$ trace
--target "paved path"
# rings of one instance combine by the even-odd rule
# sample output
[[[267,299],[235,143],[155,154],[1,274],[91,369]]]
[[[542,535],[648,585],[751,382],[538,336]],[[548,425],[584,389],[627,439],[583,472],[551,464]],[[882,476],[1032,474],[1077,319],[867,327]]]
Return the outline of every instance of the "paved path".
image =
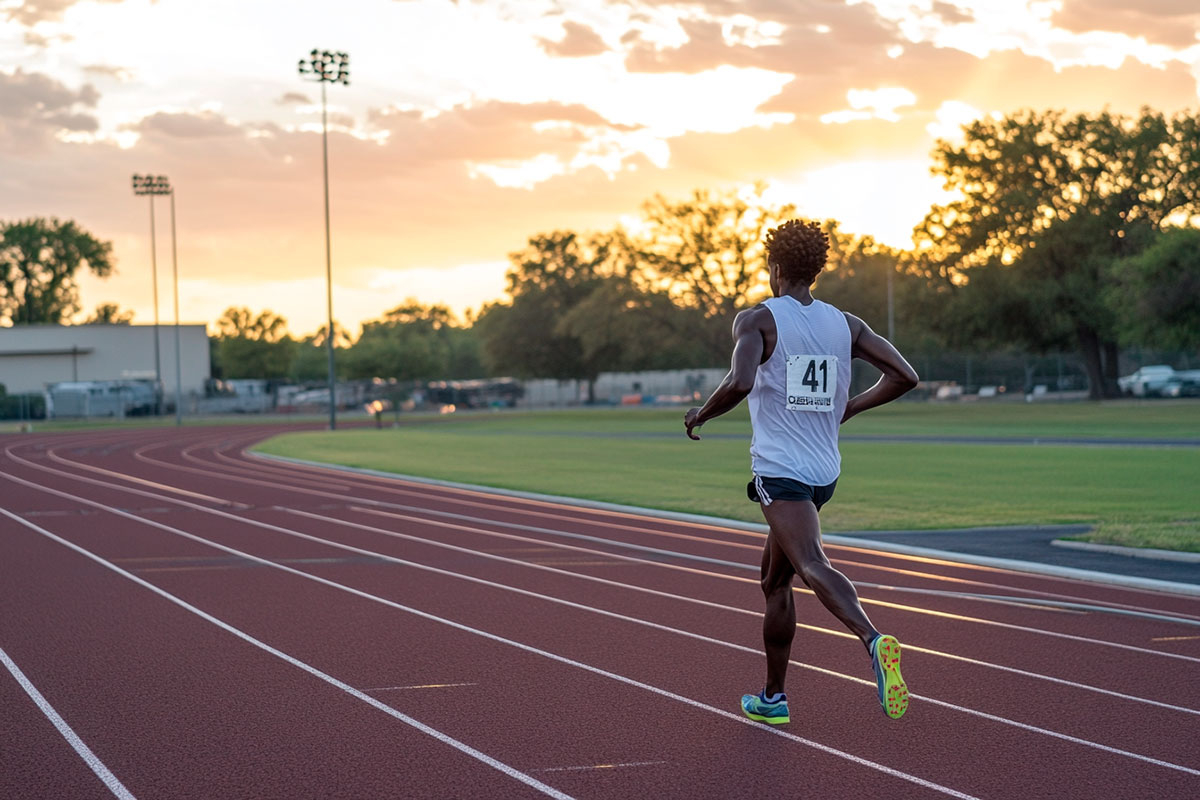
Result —
[[[1086,525],[1063,525],[1057,526],[984,528],[928,531],[876,531],[836,532],[840,535],[986,557],[1011,559],[1107,573],[1200,585],[1200,565],[1062,548],[1050,544],[1055,539],[1079,534],[1091,529]]]

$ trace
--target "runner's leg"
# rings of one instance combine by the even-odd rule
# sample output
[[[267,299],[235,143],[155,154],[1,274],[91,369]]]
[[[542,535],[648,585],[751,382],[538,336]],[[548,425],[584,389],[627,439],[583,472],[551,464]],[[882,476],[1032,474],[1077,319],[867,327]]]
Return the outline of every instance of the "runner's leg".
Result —
[[[772,532],[765,543],[762,562],[761,583],[766,602],[766,607],[763,622],[763,640],[767,663],[767,676],[764,693],[769,696],[784,691],[785,680],[795,628],[794,594],[792,590],[792,584],[795,573],[787,556],[775,542],[776,538]]]
[[[785,553],[791,566],[807,586],[812,589],[821,603],[867,646],[879,633],[873,626],[859,602],[855,588],[848,578],[832,567],[821,546],[819,515],[812,501],[791,501],[775,500],[769,505],[763,505],[762,510],[770,528],[768,540]]]

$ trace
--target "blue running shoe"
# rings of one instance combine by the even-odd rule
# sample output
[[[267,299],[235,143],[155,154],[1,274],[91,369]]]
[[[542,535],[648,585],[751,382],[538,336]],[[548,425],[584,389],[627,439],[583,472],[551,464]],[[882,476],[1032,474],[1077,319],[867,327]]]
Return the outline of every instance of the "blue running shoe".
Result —
[[[879,701],[885,714],[892,719],[898,719],[906,712],[909,702],[909,693],[900,671],[901,645],[895,637],[888,635],[880,635],[872,643],[870,647],[877,684]]]
[[[756,695],[747,694],[741,698],[741,707],[744,714],[750,719],[776,725],[790,722],[789,711],[785,694],[779,701],[771,703],[766,701],[761,692]]]

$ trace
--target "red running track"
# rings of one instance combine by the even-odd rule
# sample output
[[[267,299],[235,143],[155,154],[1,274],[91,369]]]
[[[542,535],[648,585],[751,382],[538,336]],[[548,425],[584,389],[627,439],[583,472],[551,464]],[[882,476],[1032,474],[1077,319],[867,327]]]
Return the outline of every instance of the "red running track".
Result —
[[[901,638],[913,701],[902,721],[887,720],[876,702],[869,660],[807,591],[801,591],[789,689],[792,723],[775,729],[741,718],[737,698],[760,687],[758,559],[763,537],[748,532],[264,461],[243,449],[280,429],[238,426],[0,437],[0,704],[0,798],[778,797],[1195,798],[1200,792],[1200,600],[846,547],[828,547],[833,562],[856,582],[876,626]]]

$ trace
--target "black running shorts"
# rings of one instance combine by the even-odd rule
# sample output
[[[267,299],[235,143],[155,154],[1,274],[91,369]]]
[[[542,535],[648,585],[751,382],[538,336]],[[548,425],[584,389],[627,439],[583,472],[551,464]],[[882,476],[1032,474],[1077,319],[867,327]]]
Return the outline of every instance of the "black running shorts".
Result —
[[[818,510],[831,499],[837,484],[836,480],[828,485],[815,487],[794,479],[755,476],[747,485],[747,493],[750,500],[769,506],[774,500],[791,501],[812,501]]]

